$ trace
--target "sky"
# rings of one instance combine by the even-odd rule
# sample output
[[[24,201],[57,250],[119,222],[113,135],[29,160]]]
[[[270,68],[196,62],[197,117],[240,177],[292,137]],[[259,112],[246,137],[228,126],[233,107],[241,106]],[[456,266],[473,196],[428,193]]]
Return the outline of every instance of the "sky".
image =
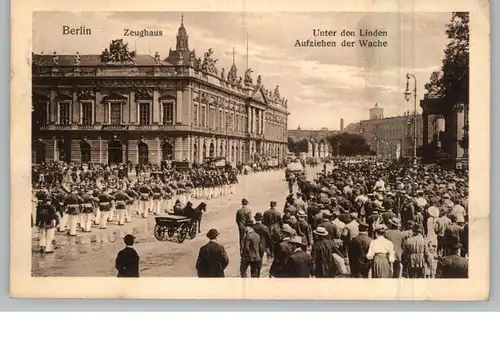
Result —
[[[232,63],[233,46],[235,50],[238,75],[243,76],[247,58],[247,33],[248,37],[248,66],[254,70],[254,82],[260,73],[265,88],[272,89],[279,85],[280,93],[288,99],[289,120],[288,129],[322,129],[339,130],[342,117],[346,125],[368,118],[369,110],[376,103],[383,108],[385,117],[402,115],[405,110],[413,109],[413,102],[404,100],[406,73],[413,73],[417,79],[417,100],[422,99],[425,92],[424,87],[432,72],[440,68],[446,44],[445,25],[451,20],[451,13],[354,13],[346,12],[316,13],[201,12],[186,12],[182,14],[189,39],[189,48],[196,50],[198,57],[212,47],[219,68],[228,70]],[[181,12],[35,12],[33,18],[33,52],[68,54],[100,54],[112,39],[124,39],[132,50],[136,49],[138,54],[154,54],[159,51],[162,59],[166,57],[170,48],[175,49],[176,37],[181,18]],[[375,48],[364,48],[357,46],[349,48],[339,46],[344,39],[357,41],[363,38],[339,36],[342,30],[355,31],[358,36],[360,29],[377,29],[387,31],[387,36],[379,39],[387,41],[387,47]],[[337,48],[304,47],[295,47],[296,40],[321,39],[336,41]],[[162,30],[162,37],[124,37],[124,29],[141,30]],[[83,26],[92,30],[92,34],[87,36],[63,35],[61,30],[64,25],[76,28]],[[313,29],[337,31],[337,37],[313,37]]]

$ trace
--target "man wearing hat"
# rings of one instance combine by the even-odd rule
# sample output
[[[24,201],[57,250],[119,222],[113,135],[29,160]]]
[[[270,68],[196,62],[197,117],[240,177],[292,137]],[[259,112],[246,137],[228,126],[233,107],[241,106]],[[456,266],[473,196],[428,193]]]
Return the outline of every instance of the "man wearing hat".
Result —
[[[306,218],[307,220],[307,214],[303,211],[302,210],[297,213],[298,219],[297,227],[298,229],[300,234],[302,234],[304,240],[304,244],[306,244],[309,248],[312,244],[312,233],[311,226],[307,223]]]
[[[291,247],[286,240],[287,239],[295,235],[295,231],[287,224],[283,224],[280,231],[276,233],[279,234],[279,242],[273,242],[273,246],[274,258],[269,272],[271,277],[279,278],[280,277],[285,277],[285,265],[288,259],[293,252]]]
[[[302,199],[303,195],[301,192],[297,192],[296,194],[296,198],[294,199],[293,204],[297,212],[303,211],[304,213],[307,209],[307,205],[305,201]]]
[[[395,260],[393,264],[393,278],[400,278],[401,274],[401,262],[402,258],[403,244],[405,237],[401,229],[401,223],[398,218],[394,217],[389,220],[387,224],[389,225],[389,229],[384,232],[384,237],[390,241],[394,244],[395,256]]]
[[[321,227],[325,229],[328,233],[327,239],[333,239],[335,235],[335,230],[333,225],[331,222],[331,220],[333,216],[329,209],[327,209],[323,211],[323,220],[321,224],[319,224],[319,227]]]
[[[252,213],[250,209],[248,207],[249,201],[245,198],[243,198],[241,202],[242,207],[236,211],[236,221],[239,233],[239,237],[240,251],[240,253],[244,245],[244,243],[243,243],[245,235],[247,221],[251,219],[252,217]]]
[[[269,228],[262,223],[263,216],[262,213],[258,212],[254,215],[255,223],[253,227],[254,231],[259,235],[260,239],[260,243],[261,263],[262,263],[263,256],[265,252],[267,252],[269,256],[270,249],[272,246],[272,242],[270,233]]]
[[[139,277],[139,256],[133,246],[135,238],[132,234],[127,234],[124,238],[124,242],[126,247],[119,252],[116,258],[115,267],[118,272],[117,277]]]
[[[422,226],[418,224],[414,224],[413,229],[412,227],[413,236],[409,238],[404,242],[401,261],[402,261],[404,268],[408,275],[408,278],[425,278],[425,267],[430,267],[432,263],[429,251],[428,246],[423,235],[424,230]]]
[[[374,207],[373,212],[368,218],[367,216],[366,222],[369,226],[369,230],[368,231],[369,235],[373,238],[373,226],[378,223],[382,223],[382,217],[380,213],[385,211],[381,204],[376,204]]]
[[[240,274],[242,278],[247,278],[247,270],[250,265],[251,278],[256,278],[260,277],[260,271],[262,264],[261,258],[264,252],[261,253],[260,236],[253,230],[254,223],[253,219],[250,218],[246,223],[246,233],[244,239],[244,245],[241,251]]]
[[[449,254],[439,259],[437,266],[436,273],[436,278],[468,278],[468,260],[465,258],[460,256],[458,253],[461,247],[461,245],[455,238],[451,237],[447,246],[450,250]]]
[[[437,247],[438,255],[443,256],[444,245],[444,241],[446,229],[450,224],[451,226],[451,221],[448,217],[448,211],[446,207],[441,207],[439,212],[440,216],[436,221],[434,230],[437,235]]]
[[[224,270],[229,265],[229,260],[225,248],[216,241],[219,233],[216,229],[210,229],[207,234],[209,242],[200,248],[196,266],[197,274],[199,278],[210,277],[225,277]]]
[[[321,227],[317,227],[313,232],[315,236],[314,244],[312,245],[311,254],[311,275],[317,278],[330,278],[335,276],[333,257],[333,242],[328,239],[328,232],[325,228]]]
[[[361,222],[358,226],[359,234],[354,237],[348,244],[348,252],[349,264],[351,272],[351,276],[355,278],[368,278],[369,274],[370,266],[370,260],[368,260],[366,256],[369,250],[371,240],[372,240],[370,236],[368,236],[368,224]]]
[[[305,247],[302,240],[301,236],[295,236],[286,240],[289,245],[290,245],[292,253],[286,262],[285,267],[284,273],[284,277],[293,278],[309,278],[311,275],[311,266],[312,262],[311,257],[308,253],[304,251]]]

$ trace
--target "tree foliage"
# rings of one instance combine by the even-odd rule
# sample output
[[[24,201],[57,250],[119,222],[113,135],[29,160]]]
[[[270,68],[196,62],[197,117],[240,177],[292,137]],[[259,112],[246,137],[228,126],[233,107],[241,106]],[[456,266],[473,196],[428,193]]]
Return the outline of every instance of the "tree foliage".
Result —
[[[332,147],[334,155],[345,156],[368,155],[373,155],[374,153],[370,148],[364,136],[357,134],[349,133],[345,132],[337,135],[329,136],[326,138]]]
[[[469,105],[469,13],[465,12],[453,12],[451,22],[446,25],[446,34],[449,41],[445,49],[445,55],[442,61],[441,69],[432,73],[429,81],[425,86],[428,96],[439,99],[441,106],[446,109],[455,109],[459,104]]]
[[[300,140],[296,141],[295,141],[290,137],[288,137],[288,147],[289,151],[298,154],[296,153],[304,152],[308,153],[308,143],[307,139],[304,138]]]

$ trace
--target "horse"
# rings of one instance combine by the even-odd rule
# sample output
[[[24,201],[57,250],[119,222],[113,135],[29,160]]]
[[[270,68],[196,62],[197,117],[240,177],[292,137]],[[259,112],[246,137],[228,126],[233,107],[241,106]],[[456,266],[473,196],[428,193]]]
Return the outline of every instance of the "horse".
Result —
[[[190,218],[194,223],[196,227],[197,223],[198,233],[201,233],[201,221],[203,213],[206,212],[207,204],[204,202],[202,202],[195,208],[192,207],[193,204],[189,201],[184,208],[182,212],[183,216]]]

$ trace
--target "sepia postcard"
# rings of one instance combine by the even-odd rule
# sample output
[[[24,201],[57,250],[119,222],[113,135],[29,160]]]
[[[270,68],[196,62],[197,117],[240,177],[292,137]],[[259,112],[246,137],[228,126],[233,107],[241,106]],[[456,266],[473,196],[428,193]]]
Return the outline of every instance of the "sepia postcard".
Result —
[[[489,299],[489,208],[490,30],[489,2],[484,0],[348,1],[169,1],[85,1],[27,0],[12,2],[11,135],[11,297],[30,298],[233,299],[294,300],[395,300],[482,301]]]

